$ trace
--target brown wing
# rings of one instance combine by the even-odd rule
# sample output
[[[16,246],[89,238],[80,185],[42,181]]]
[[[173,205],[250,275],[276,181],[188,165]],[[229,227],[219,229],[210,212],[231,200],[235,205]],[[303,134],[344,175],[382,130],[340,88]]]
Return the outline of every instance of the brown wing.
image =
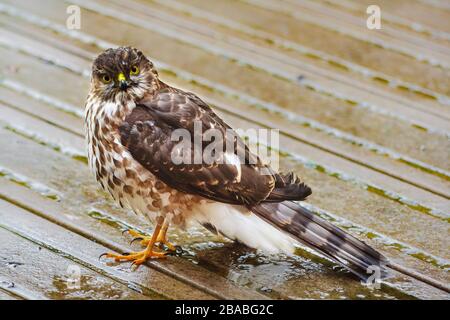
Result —
[[[212,111],[210,107],[194,94],[177,91],[164,90],[150,99],[143,99],[125,120],[120,129],[122,144],[126,146],[134,158],[161,180],[175,189],[225,203],[253,205],[265,199],[272,192],[276,180],[275,176],[261,174],[261,169],[268,169],[256,156],[250,152],[244,142],[235,134],[229,135],[231,128],[225,123]],[[232,152],[236,155],[245,155],[246,163],[241,164],[239,169],[234,163],[217,161],[209,164],[194,162],[196,154],[203,153],[209,143],[201,143],[201,139],[195,138],[194,130],[196,126],[201,126],[203,133],[212,128],[219,130],[222,134],[222,152],[226,154],[226,141],[232,142]],[[173,153],[179,145],[179,141],[171,138],[176,129],[184,129],[190,134],[192,146],[187,156],[193,164],[185,163],[173,163]]]

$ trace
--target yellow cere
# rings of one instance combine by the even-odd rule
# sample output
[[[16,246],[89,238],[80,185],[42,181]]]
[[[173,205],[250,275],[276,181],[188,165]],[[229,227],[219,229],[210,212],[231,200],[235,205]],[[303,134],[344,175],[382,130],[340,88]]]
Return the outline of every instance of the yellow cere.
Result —
[[[125,81],[126,79],[123,73],[119,73],[118,78],[119,81]]]

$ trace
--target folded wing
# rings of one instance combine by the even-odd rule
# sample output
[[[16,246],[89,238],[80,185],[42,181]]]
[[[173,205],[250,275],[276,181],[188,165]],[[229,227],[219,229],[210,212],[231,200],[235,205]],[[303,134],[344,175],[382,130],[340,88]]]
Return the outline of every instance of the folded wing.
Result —
[[[261,169],[268,169],[256,156],[250,152],[245,144],[230,127],[217,116],[208,105],[193,94],[179,91],[162,90],[159,94],[149,99],[143,99],[126,119],[120,129],[121,141],[137,161],[161,180],[175,189],[225,203],[251,205],[258,203],[266,198],[273,190],[276,180],[275,176],[261,174]],[[218,160],[211,163],[205,163],[201,158],[210,142],[202,143],[194,129],[201,127],[203,135],[209,129],[214,129],[222,135],[222,154],[218,154]],[[185,130],[190,136],[191,147],[186,156],[183,152],[183,159],[189,160],[179,163],[173,159],[174,155],[179,157],[180,149],[180,141],[176,137],[184,132],[176,129]],[[243,164],[236,155],[243,155],[247,164]],[[227,141],[232,147],[231,152],[226,150]],[[194,161],[200,159],[200,163]],[[186,152],[186,148],[181,151]]]

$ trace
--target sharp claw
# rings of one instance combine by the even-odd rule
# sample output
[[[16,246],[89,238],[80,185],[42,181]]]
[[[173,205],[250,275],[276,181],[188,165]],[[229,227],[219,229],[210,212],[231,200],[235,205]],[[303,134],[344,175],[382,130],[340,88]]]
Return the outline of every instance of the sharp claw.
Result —
[[[98,261],[99,260],[103,257],[108,255],[108,253],[103,253],[98,257]]]
[[[157,243],[152,242],[151,248],[147,245],[145,250],[138,252],[132,252],[120,254],[110,253],[104,253],[99,256],[99,260],[100,259],[105,256],[113,259],[117,262],[126,261],[131,261],[131,270],[136,270],[139,266],[149,259],[154,258],[163,258],[167,256],[178,250],[170,250],[174,247],[169,243],[170,246],[167,246],[163,243],[166,241],[157,241]],[[126,233],[130,234],[133,238],[130,242],[130,246],[136,241],[141,241],[141,244],[150,243],[150,238],[153,239],[153,238],[145,236],[138,232],[132,229],[127,228],[127,229],[122,230],[122,236]],[[161,248],[169,248],[170,252],[166,251],[161,252],[157,250],[155,252],[153,246],[157,246]]]
[[[130,268],[133,270],[131,271],[134,271],[138,269],[140,265],[141,264],[138,264],[134,261],[133,261]]]
[[[134,243],[136,241],[141,240],[145,240],[141,237],[137,237],[135,238],[130,241],[130,245]]]

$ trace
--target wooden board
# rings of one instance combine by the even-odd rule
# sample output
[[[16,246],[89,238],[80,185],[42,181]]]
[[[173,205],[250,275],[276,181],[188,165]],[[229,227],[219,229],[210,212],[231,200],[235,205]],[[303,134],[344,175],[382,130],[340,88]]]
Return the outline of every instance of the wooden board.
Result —
[[[285,9],[274,8],[272,0],[239,2],[191,0],[187,1],[72,1],[82,7],[83,25],[80,31],[66,32],[64,11],[69,2],[44,0],[35,6],[25,1],[5,0],[0,6],[0,150],[0,196],[0,237],[5,245],[0,250],[0,291],[0,299],[305,299],[448,299],[448,293],[420,280],[420,275],[426,275],[445,286],[449,284],[450,132],[447,43],[441,38],[432,38],[412,29],[407,31],[392,22],[397,14],[393,8],[379,47],[370,47],[373,40],[355,26],[355,6],[351,0],[340,6],[327,7],[324,0],[314,4],[308,1],[284,0]],[[126,227],[151,230],[152,226],[114,205],[109,197],[101,192],[87,169],[84,144],[83,107],[89,84],[89,68],[93,57],[106,47],[124,44],[137,46],[150,55],[158,67],[163,80],[173,85],[199,94],[235,128],[280,128],[281,169],[295,171],[313,188],[314,194],[308,201],[314,211],[380,250],[396,263],[419,273],[417,277],[394,271],[381,290],[369,290],[345,272],[337,272],[330,263],[301,250],[294,256],[268,256],[229,242],[200,228],[185,231],[171,230],[170,237],[184,248],[183,253],[163,261],[153,261],[133,272],[127,264],[110,264],[96,258],[105,251],[130,251],[129,238],[121,234]],[[337,40],[349,44],[347,52],[311,40],[315,32],[327,38],[336,27],[340,30]],[[392,73],[372,60],[349,54],[369,49],[397,71]],[[81,286],[73,290],[66,286],[70,270],[80,270]],[[335,14],[343,19],[329,19],[326,25],[311,27],[314,19]],[[285,8],[302,8],[302,14],[289,15]],[[423,60],[418,59],[416,48],[425,45]],[[422,22],[435,31],[436,25],[423,17]],[[301,26],[306,33],[303,39],[294,33]],[[410,66],[408,73],[398,67],[401,62]],[[257,28],[267,18],[274,22]],[[285,34],[276,28],[285,25]]]

